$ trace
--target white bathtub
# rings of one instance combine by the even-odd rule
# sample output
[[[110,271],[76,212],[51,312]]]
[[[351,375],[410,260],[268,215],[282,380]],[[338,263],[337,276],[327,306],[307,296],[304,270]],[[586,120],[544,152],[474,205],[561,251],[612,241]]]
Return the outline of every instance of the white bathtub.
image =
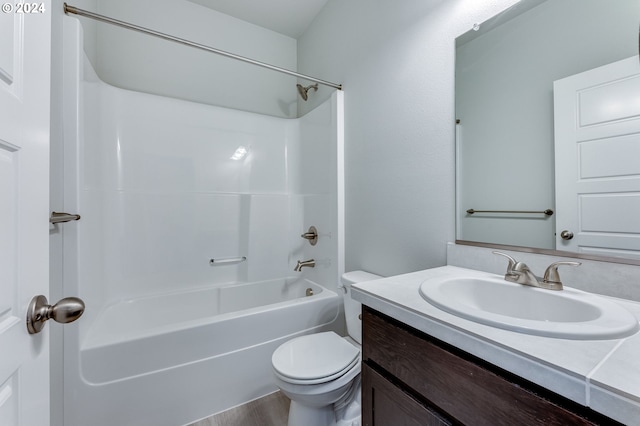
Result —
[[[70,424],[175,426],[185,424],[275,391],[271,369],[271,354],[280,344],[294,336],[328,330],[341,330],[338,322],[343,300],[337,294],[305,279],[291,278],[225,286],[129,300],[108,306],[100,312],[80,348],[80,373],[84,386],[78,390],[78,403],[87,405],[80,412],[92,417],[74,419]],[[307,289],[311,289],[313,295],[307,296]]]

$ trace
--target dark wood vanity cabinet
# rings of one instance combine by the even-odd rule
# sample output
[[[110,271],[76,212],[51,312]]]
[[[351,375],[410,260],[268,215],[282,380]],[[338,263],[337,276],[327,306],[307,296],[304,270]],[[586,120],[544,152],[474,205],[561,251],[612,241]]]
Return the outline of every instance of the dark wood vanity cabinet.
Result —
[[[515,376],[397,321],[385,316],[370,308],[364,306],[363,311],[362,421],[365,426],[462,425],[512,426],[529,425],[561,426],[574,425],[620,424]]]
[[[443,426],[452,424],[442,418],[434,411],[404,391],[401,386],[396,386],[371,367],[364,363],[362,367],[363,411],[363,425],[420,426]]]

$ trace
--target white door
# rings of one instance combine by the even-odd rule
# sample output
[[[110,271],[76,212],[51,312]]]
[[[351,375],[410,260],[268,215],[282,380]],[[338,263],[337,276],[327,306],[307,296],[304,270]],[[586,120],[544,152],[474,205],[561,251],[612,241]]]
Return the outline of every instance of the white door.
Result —
[[[640,61],[636,56],[554,82],[555,155],[556,185],[556,248],[590,254],[640,258]]]
[[[39,334],[29,335],[26,326],[26,309],[32,297],[39,294],[48,295],[48,236],[50,77],[51,1],[43,1],[43,9],[27,13],[23,10],[16,10],[15,2],[5,2],[0,13],[0,425],[49,425],[49,335],[46,329]]]

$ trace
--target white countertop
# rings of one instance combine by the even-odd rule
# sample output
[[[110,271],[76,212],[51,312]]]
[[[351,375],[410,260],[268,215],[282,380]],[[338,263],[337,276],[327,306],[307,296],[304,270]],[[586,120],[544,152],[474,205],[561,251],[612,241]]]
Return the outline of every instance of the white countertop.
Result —
[[[510,331],[485,325],[461,318],[439,309],[425,301],[419,294],[419,288],[424,280],[437,277],[458,276],[463,273],[467,276],[488,275],[484,272],[450,266],[436,268],[357,284],[352,287],[352,298],[378,311],[441,340],[574,401],[628,425],[640,425],[640,332],[624,339],[600,340],[572,340],[537,336]],[[640,320],[640,303],[619,299],[607,298],[623,306]]]

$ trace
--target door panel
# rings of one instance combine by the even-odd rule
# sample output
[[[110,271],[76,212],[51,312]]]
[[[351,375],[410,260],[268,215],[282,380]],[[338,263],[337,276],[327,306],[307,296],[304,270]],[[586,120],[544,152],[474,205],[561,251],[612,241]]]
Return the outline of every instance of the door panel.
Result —
[[[609,256],[640,257],[640,160],[640,66],[637,56],[556,81],[554,85],[554,97],[557,229],[556,249]],[[565,241],[559,236],[562,230],[572,231],[574,238]]]
[[[578,156],[580,163],[580,179],[617,178],[628,176],[631,177],[640,175],[640,139],[640,135],[636,134],[608,138],[604,138],[592,141],[583,142],[578,145],[579,151]],[[601,161],[608,157],[615,159],[615,161]]]
[[[47,332],[32,336],[27,333],[25,318],[27,307],[32,297],[38,294],[48,294],[48,266],[49,118],[51,13],[49,1],[44,1],[45,13],[36,14],[0,13],[0,425],[49,425],[49,348]]]
[[[17,280],[16,254],[17,240],[17,228],[16,197],[18,192],[17,185],[17,172],[19,164],[19,151],[18,147],[0,139],[0,207],[0,238],[0,348],[5,348],[16,344],[20,339],[20,313],[17,303],[19,290]],[[20,364],[17,354],[0,354],[0,424],[7,425],[17,424],[17,399],[19,379],[18,375]]]

